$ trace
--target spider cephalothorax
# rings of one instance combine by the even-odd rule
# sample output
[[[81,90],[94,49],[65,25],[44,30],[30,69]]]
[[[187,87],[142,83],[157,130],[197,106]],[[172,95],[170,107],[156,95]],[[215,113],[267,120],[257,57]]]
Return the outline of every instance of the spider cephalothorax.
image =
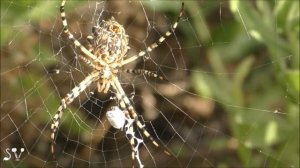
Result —
[[[122,68],[124,72],[139,74],[165,80],[165,78],[156,74],[157,73],[142,69],[123,69],[123,66],[144,56],[160,45],[166,38],[171,35],[171,31],[168,31],[155,42],[148,46],[145,50],[141,51],[136,55],[129,57],[126,55],[129,48],[128,43],[128,37],[123,26],[116,21],[113,17],[106,21],[102,21],[92,28],[92,35],[87,36],[87,39],[90,44],[87,50],[74,36],[68,29],[65,11],[65,6],[66,0],[62,0],[60,8],[61,16],[63,27],[63,31],[74,44],[76,48],[80,51],[79,58],[94,70],[88,75],[63,98],[61,100],[61,104],[53,118],[53,121],[51,125],[51,138],[52,142],[51,149],[52,154],[54,155],[55,134],[58,130],[59,122],[63,115],[65,109],[88,87],[93,83],[97,84],[99,93],[107,93],[110,89],[113,94],[114,93],[118,102],[117,107],[109,111],[107,117],[112,126],[118,129],[126,127],[127,131],[125,132],[128,137],[131,146],[132,154],[132,159],[133,161],[136,157],[139,162],[137,147],[140,144],[134,140],[135,136],[135,130],[133,124],[135,124],[142,132],[156,147],[161,147],[159,145],[145,128],[143,123],[139,121],[137,113],[132,105],[130,100],[127,96],[118,78],[119,70]],[[171,27],[172,30],[176,29],[179,21],[183,14],[183,8],[184,4],[182,2],[182,7],[176,22]],[[166,154],[171,155],[171,154],[166,147],[162,146]],[[124,125],[125,121],[127,121],[127,126]],[[139,163],[141,168],[143,166]]]

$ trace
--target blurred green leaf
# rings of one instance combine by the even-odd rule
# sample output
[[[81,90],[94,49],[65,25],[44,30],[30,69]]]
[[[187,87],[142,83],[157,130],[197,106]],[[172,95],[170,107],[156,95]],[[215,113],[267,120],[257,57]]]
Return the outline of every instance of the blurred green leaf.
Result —
[[[300,90],[300,82],[299,84],[300,79],[300,75],[299,70],[288,70],[286,73],[287,78],[286,76],[287,80],[288,78],[288,82],[290,85],[288,86],[292,86],[293,90],[296,90],[299,96]]]

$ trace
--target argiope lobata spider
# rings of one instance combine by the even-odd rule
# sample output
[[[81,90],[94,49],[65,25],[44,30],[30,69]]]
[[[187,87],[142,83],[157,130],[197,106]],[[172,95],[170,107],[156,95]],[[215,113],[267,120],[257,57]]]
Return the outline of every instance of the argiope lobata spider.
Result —
[[[126,122],[120,117],[124,115],[127,122],[130,118],[139,130],[140,129],[147,138],[151,140],[156,147],[160,147],[158,143],[153,139],[149,132],[145,129],[143,124],[139,120],[136,112],[129,99],[126,95],[117,76],[120,71],[124,71],[129,73],[142,74],[164,80],[164,78],[150,71],[137,69],[131,70],[120,70],[123,66],[140,58],[146,55],[147,52],[150,52],[161,44],[165,39],[167,37],[171,35],[171,31],[168,31],[155,42],[146,48],[146,50],[140,52],[136,55],[129,57],[126,55],[129,48],[128,43],[128,37],[123,26],[118,23],[113,17],[106,21],[102,21],[92,28],[92,35],[87,36],[87,39],[90,44],[87,50],[79,41],[75,39],[73,35],[68,28],[65,11],[65,6],[66,0],[62,0],[60,10],[63,27],[63,31],[79,50],[82,54],[78,57],[89,66],[93,68],[93,71],[82,81],[76,86],[61,100],[61,104],[53,118],[53,122],[51,125],[51,151],[54,156],[55,135],[58,129],[60,119],[61,119],[65,109],[72,103],[74,99],[78,97],[85,89],[93,83],[97,83],[98,92],[107,93],[111,88],[117,99],[119,107],[114,110],[108,111],[111,112],[107,116],[112,126],[118,129],[123,127],[125,123],[119,123],[117,122]],[[135,156],[135,141],[132,136],[128,136],[132,151],[132,159],[134,162]],[[175,30],[181,17],[182,17],[184,4],[183,3],[178,17],[175,23],[172,25],[171,30]],[[114,112],[120,114],[120,111],[125,113],[119,117],[116,115],[110,115]],[[171,155],[165,147],[165,154]],[[134,129],[133,125],[130,125],[130,129]]]

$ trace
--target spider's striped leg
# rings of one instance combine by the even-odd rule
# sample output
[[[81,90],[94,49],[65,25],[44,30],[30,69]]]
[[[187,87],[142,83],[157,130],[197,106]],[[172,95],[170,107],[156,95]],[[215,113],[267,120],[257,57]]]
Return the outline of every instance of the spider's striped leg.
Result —
[[[89,66],[93,68],[93,69],[97,69],[99,67],[95,65],[94,62],[93,62],[89,59],[81,55],[79,55],[79,58]]]
[[[171,35],[171,31],[176,29],[180,19],[182,16],[183,15],[184,3],[182,3],[181,9],[178,17],[176,21],[172,26],[170,30],[167,31],[164,35],[159,38],[157,42],[155,42],[150,45],[144,50],[138,53],[138,54],[126,59],[121,62],[121,65],[124,65],[129,63],[139,58],[140,57],[142,57],[146,55],[146,53],[148,53],[152,51],[154,49],[158,47],[161,43],[165,41],[166,37],[170,36]]]
[[[126,108],[125,102],[124,104],[124,101],[120,101],[122,96],[121,95],[119,92],[119,88],[117,87],[116,83],[112,82],[112,84],[111,84],[113,89],[116,93],[116,96],[119,101],[120,105],[120,107],[122,110],[126,110],[130,111]],[[131,150],[132,167],[133,168],[134,168],[135,152],[134,146],[135,148],[135,143],[133,135],[129,134],[127,134],[127,136],[129,139]],[[131,132],[134,132],[132,122],[128,128],[129,130],[127,131]],[[127,116],[130,117],[131,119],[135,118],[130,115],[131,116]],[[127,98],[128,102],[130,100],[125,96]],[[137,118],[136,114],[135,117],[136,118]],[[114,79],[118,80],[117,78]],[[131,108],[133,109],[132,105]],[[123,90],[122,88],[121,90]]]
[[[79,96],[81,92],[82,92],[94,81],[99,79],[99,71],[93,71],[91,74],[86,77],[83,81],[79,83],[79,85],[74,87],[61,101],[61,104],[58,109],[56,113],[53,118],[53,122],[51,125],[51,148],[51,152],[53,155],[54,157],[54,153],[55,135],[58,129],[60,119],[61,119],[64,112],[64,108],[65,110],[69,104],[73,102],[73,100]]]
[[[138,119],[137,112],[136,114],[135,110],[131,104],[129,99],[126,95],[117,77],[116,77],[112,79],[112,84],[111,82],[112,87],[116,92],[116,96],[119,102],[120,106],[120,107],[122,110],[126,110],[128,111],[131,118],[135,120],[134,121],[139,129],[141,130],[145,137],[149,139],[155,146],[159,148],[159,147],[163,148],[165,153],[170,156],[173,156],[166,147],[162,146],[159,145],[150,134],[144,127],[144,123],[143,125]],[[135,144],[130,144],[133,145]]]
[[[127,131],[129,132],[129,134],[126,134],[129,139],[130,144],[131,148],[131,156],[132,164],[132,168],[134,168],[135,155],[136,153],[134,147],[135,149],[135,146],[134,135],[130,134],[130,133],[134,133],[134,130],[133,123],[128,123],[130,124]]]
[[[87,36],[87,40],[91,46],[94,46],[95,44],[95,37],[97,40],[98,35],[99,37],[99,32],[98,34],[97,29],[99,29],[99,27],[98,26],[94,26],[93,25],[92,30],[93,35],[89,35]]]
[[[143,75],[150,77],[156,78],[162,80],[168,81],[168,79],[166,79],[166,78],[155,73],[148,70],[140,69],[127,69],[123,70],[124,72],[138,75],[142,74]]]
[[[65,9],[64,10],[65,6],[66,0],[62,0],[61,7],[60,5],[61,18],[62,20],[64,33],[68,35],[69,40],[70,40],[74,43],[75,47],[79,48],[82,53],[87,56],[91,59],[96,61],[100,63],[100,65],[106,65],[106,63],[102,60],[98,58],[83,46],[79,41],[75,39],[74,35],[69,31],[66,18]]]
[[[88,35],[87,38],[87,40],[92,47],[94,44],[94,37],[90,35]]]
[[[94,38],[93,36],[89,35],[87,36],[87,40],[89,43],[88,47],[89,45],[89,50],[88,51],[92,53],[93,54],[94,54],[93,49],[95,43]]]
[[[134,148],[135,144],[134,139],[135,138],[131,137],[130,141],[132,153],[132,157],[131,155],[132,159],[132,168],[134,168],[135,153],[135,149]],[[133,126],[131,126],[130,129],[133,129]]]

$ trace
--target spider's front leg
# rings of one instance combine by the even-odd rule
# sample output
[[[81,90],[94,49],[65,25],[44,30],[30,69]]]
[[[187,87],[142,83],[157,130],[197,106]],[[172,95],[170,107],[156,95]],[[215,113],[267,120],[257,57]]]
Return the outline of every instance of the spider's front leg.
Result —
[[[53,120],[51,126],[51,137],[50,135],[51,141],[51,152],[53,155],[54,156],[55,152],[54,148],[55,142],[55,135],[58,129],[60,118],[61,120],[64,111],[67,107],[67,106],[73,102],[75,98],[76,98],[93,82],[99,79],[99,71],[94,71],[89,75],[84,79],[84,80],[80,82],[78,86],[76,86],[61,100],[61,104],[58,109],[56,113],[53,118]]]
[[[95,69],[97,69],[97,64],[95,64],[95,60],[94,60],[89,57],[83,56],[84,55],[79,55],[79,58],[85,62],[86,64]],[[88,50],[91,54],[95,54],[94,51],[95,44],[95,40],[93,36],[92,35],[88,35],[87,38],[88,44],[89,42],[88,46]]]
[[[63,0],[60,7],[61,17],[63,26],[63,30],[66,35],[68,35],[68,39],[72,41],[77,49],[78,47],[82,53],[81,54],[85,55],[87,57],[91,60],[95,60],[96,61],[101,65],[103,66],[107,64],[106,63],[100,59],[88,50],[75,38],[73,34],[69,31],[67,22],[66,18],[65,7],[66,0]]]
[[[128,58],[124,59],[121,63],[121,65],[125,65],[133,61],[146,55],[146,54],[151,52],[166,40],[166,38],[170,36],[172,33],[170,32],[174,32],[177,27],[180,20],[183,15],[184,11],[184,2],[183,4],[182,2],[181,9],[177,18],[176,22],[171,26],[170,30],[169,30],[163,35],[155,42],[151,44],[144,50],[139,52],[138,54]]]

